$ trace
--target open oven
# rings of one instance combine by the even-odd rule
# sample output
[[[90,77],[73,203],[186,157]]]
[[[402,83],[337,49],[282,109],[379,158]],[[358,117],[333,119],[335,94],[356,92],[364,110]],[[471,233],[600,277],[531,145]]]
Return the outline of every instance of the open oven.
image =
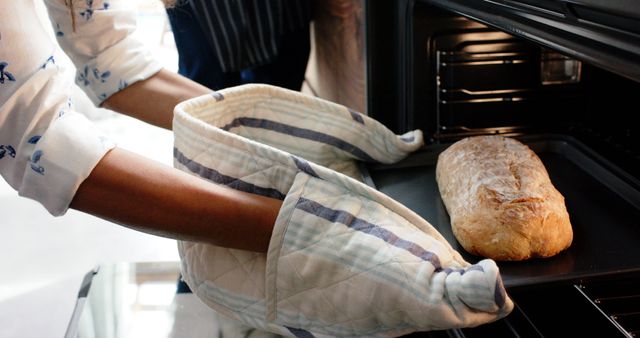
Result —
[[[413,334],[430,337],[550,337],[561,336],[632,337],[640,334],[640,129],[636,123],[640,90],[640,2],[623,0],[457,0],[395,1],[365,0],[366,78],[366,109],[368,114],[398,133],[418,128],[425,132],[426,146],[402,162],[392,165],[370,165],[363,169],[366,182],[409,207],[434,225],[469,262],[476,262],[480,259],[466,253],[452,234],[447,213],[441,201],[435,179],[435,166],[438,154],[454,141],[470,135],[499,134],[515,137],[529,145],[542,159],[556,188],[564,195],[574,230],[574,240],[570,248],[554,257],[517,262],[499,262],[505,285],[516,304],[513,313],[500,321],[476,328]]]

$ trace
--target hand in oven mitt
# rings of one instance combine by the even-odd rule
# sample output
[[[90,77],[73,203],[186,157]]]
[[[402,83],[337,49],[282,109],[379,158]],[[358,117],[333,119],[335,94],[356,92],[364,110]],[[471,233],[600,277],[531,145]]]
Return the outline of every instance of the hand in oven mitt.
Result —
[[[283,205],[278,215],[267,255],[219,247],[204,243],[179,242],[183,278],[200,299],[218,312],[252,327],[288,336],[396,336],[410,332],[475,326],[496,320],[508,314],[514,308],[503,287],[497,266],[492,260],[484,260],[474,265],[467,263],[429,223],[396,201],[356,180],[358,176],[355,160],[389,163],[398,161],[422,145],[422,135],[419,130],[398,136],[376,121],[337,104],[269,85],[246,85],[227,89],[182,103],[176,107],[173,130],[175,136],[174,165],[211,181],[244,191],[282,199]]]

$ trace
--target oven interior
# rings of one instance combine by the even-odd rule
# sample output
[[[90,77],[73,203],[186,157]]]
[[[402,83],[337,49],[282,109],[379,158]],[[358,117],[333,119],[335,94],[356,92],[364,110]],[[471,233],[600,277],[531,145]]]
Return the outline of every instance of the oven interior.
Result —
[[[596,42],[558,33],[559,40],[544,40],[543,27],[526,24],[518,26],[492,7],[484,8],[490,15],[475,17],[473,11],[440,2],[400,1],[371,1],[366,2],[367,113],[397,133],[420,128],[425,134],[426,146],[402,162],[392,165],[368,165],[363,167],[364,181],[410,208],[430,222],[470,263],[481,259],[465,252],[455,239],[435,181],[435,168],[438,154],[453,142],[471,135],[500,134],[518,138],[532,148],[542,159],[556,188],[564,195],[574,230],[572,247],[557,256],[520,262],[498,262],[505,284],[517,307],[506,319],[478,328],[416,334],[421,336],[494,337],[589,335],[612,337],[640,336],[640,142],[636,118],[640,79],[637,75],[640,58],[607,45],[640,42],[640,16],[630,9],[624,17],[618,12],[595,10],[586,4],[552,0],[502,1],[477,1],[481,3],[497,3],[523,17],[538,15],[553,18],[555,11],[566,16],[550,26],[569,25],[572,21],[596,32],[590,35]],[[619,5],[626,5],[625,1],[613,1]]]

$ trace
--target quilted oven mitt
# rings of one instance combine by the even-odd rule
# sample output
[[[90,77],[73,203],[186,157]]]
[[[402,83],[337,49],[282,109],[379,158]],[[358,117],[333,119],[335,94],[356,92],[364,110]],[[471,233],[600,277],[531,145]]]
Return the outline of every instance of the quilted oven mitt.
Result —
[[[355,161],[396,162],[423,145],[422,133],[417,130],[398,136],[376,121],[340,105],[284,89],[266,85],[245,85],[227,89],[181,103],[176,107],[173,128],[175,137],[174,158],[175,167],[231,188],[282,199],[283,205],[278,215],[267,255],[191,242],[178,242],[183,278],[201,300],[219,313],[252,327],[288,336],[303,337],[348,336],[395,336],[412,332],[475,326],[499,319],[512,311],[513,304],[506,294],[495,262],[487,259],[470,266],[429,223],[396,201],[359,181]]]

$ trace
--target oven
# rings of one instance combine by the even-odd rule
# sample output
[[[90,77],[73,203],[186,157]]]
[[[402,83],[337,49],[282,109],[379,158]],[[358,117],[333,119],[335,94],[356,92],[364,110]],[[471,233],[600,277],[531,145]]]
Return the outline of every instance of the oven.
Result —
[[[640,95],[640,3],[632,0],[457,0],[397,1],[364,0],[366,112],[399,134],[412,129],[423,129],[427,143],[422,149],[399,163],[391,165],[365,165],[363,170],[365,182],[406,205],[431,223],[471,263],[481,259],[465,252],[454,237],[435,180],[435,166],[438,154],[455,141],[471,135],[498,134],[517,138],[532,148],[543,161],[555,186],[565,197],[574,232],[573,243],[569,249],[551,258],[498,263],[507,289],[516,304],[514,311],[502,320],[475,328],[418,333],[411,336],[440,337],[554,337],[559,336],[640,337],[640,129],[635,121],[640,112],[637,102]]]

